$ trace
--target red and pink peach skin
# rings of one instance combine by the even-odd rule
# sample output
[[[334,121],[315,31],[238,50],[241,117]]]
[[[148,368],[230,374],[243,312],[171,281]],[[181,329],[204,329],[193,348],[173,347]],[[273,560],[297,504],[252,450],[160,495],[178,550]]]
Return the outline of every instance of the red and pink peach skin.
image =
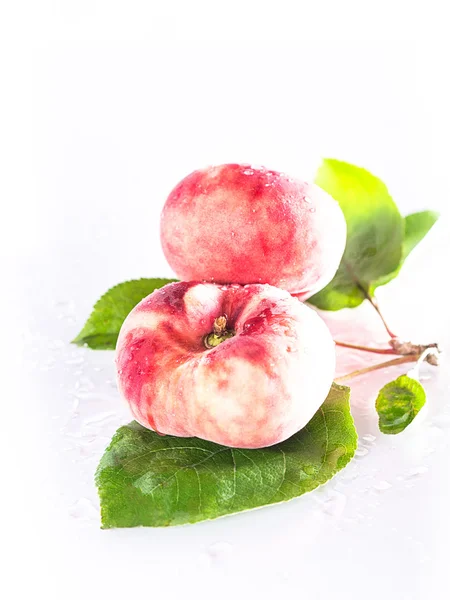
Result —
[[[286,439],[305,426],[326,398],[334,377],[335,361],[334,342],[326,326],[316,313],[286,292],[273,286],[256,284],[219,286],[208,283],[178,282],[157,290],[138,304],[127,317],[120,332],[116,353],[119,390],[128,403],[136,420],[146,427],[159,433],[185,437],[198,437],[232,447],[255,448],[270,446]],[[210,348],[211,336],[220,317],[228,335],[233,335]]]
[[[169,195],[161,215],[161,240],[164,253],[173,270],[181,280],[221,283],[268,283],[296,294],[299,299],[304,300],[324,287],[334,276],[345,248],[346,236],[345,218],[337,202],[318,186],[293,179],[281,173],[261,167],[236,164],[227,164],[193,172],[180,182]]]

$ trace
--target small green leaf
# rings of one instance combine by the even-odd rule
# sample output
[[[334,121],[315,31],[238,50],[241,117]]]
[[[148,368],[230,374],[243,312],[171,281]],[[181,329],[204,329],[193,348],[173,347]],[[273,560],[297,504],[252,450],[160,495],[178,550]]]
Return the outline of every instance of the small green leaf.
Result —
[[[402,259],[396,270],[372,283],[370,290],[371,296],[376,288],[380,286],[388,283],[398,275],[403,265],[405,260],[410,253],[425,236],[435,223],[439,217],[439,213],[432,211],[424,211],[408,215],[404,218],[405,226],[405,234],[402,252]]]
[[[331,310],[358,306],[370,291],[372,283],[396,270],[402,258],[402,250],[404,234],[404,222],[386,187],[381,180],[365,170],[350,164],[332,159],[325,159],[317,174],[315,182],[337,200],[345,216],[347,224],[347,244],[340,266],[333,280],[322,290],[308,300],[320,309]]]
[[[120,428],[116,433],[101,460],[96,473],[96,482],[100,497],[103,528],[143,526],[165,526],[196,522],[292,499],[312,490],[327,481],[350,461],[356,449],[357,437],[349,405],[350,388],[333,384],[327,399],[305,428],[284,442],[271,447],[255,450],[244,450],[227,447],[195,438],[181,438],[159,435],[134,422]]]
[[[416,380],[411,378],[406,375],[403,375],[384,386],[380,391],[376,400],[376,407],[379,417],[379,427],[381,432],[387,434],[397,434],[402,432],[414,419],[425,403],[426,399],[426,394],[424,389],[420,383]]]
[[[157,289],[176,280],[162,279],[140,279],[129,281],[116,285],[105,293],[98,301],[82,330],[72,342],[80,346],[86,345],[93,349],[114,349],[116,344],[120,329],[127,315],[142,299]]]

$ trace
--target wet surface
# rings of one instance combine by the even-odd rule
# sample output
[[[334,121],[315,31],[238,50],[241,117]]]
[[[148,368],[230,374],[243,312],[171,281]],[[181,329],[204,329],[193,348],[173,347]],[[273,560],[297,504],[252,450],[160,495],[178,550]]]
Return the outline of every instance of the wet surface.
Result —
[[[15,391],[22,403],[15,408],[22,438],[29,444],[24,465],[16,473],[19,482],[24,471],[33,483],[33,504],[23,500],[27,511],[25,537],[31,540],[35,534],[52,540],[44,559],[69,576],[71,564],[101,587],[97,569],[125,569],[118,580],[123,590],[139,588],[135,574],[151,567],[169,578],[180,577],[193,582],[197,577],[216,589],[218,598],[225,597],[227,577],[239,582],[251,574],[262,588],[291,591],[301,573],[317,583],[324,596],[332,589],[322,575],[323,564],[330,578],[343,580],[350,563],[364,575],[369,563],[384,574],[375,587],[381,594],[382,581],[397,581],[396,594],[419,600],[420,584],[432,575],[440,547],[447,537],[445,516],[450,498],[448,459],[450,451],[450,371],[446,355],[439,370],[425,364],[419,373],[428,395],[427,405],[413,424],[400,436],[387,436],[379,433],[374,401],[381,386],[410,369],[410,365],[380,370],[351,382],[351,406],[359,437],[355,459],[330,482],[311,493],[291,502],[192,526],[151,530],[145,529],[101,531],[94,475],[99,459],[117,428],[131,419],[127,406],[122,402],[117,389],[112,351],[92,351],[69,344],[78,332],[96,299],[113,281],[99,284],[95,292],[79,289],[84,275],[81,268],[75,281],[56,282],[46,288],[39,285],[39,272],[27,274],[33,294],[33,309],[23,310],[20,318],[11,318],[12,324],[20,322],[16,353],[20,358],[21,388]],[[335,337],[348,342],[385,347],[388,337],[368,305],[355,310],[323,315]],[[415,342],[441,341],[449,355],[448,322],[439,318],[439,308],[422,319],[413,319],[403,308],[404,298],[397,289],[395,293],[383,295],[390,322],[399,328],[400,333],[410,332]],[[338,348],[338,376],[391,357]],[[398,579],[396,564],[399,554],[408,566],[408,576]],[[375,599],[375,592],[366,595],[361,584],[358,595]],[[413,289],[413,275],[401,284]],[[420,311],[420,301],[412,309]]]

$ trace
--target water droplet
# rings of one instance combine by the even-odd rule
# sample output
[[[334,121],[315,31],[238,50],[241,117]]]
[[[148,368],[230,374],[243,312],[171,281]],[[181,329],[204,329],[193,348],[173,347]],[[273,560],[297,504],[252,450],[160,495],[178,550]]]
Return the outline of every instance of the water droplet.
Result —
[[[393,486],[387,481],[385,479],[374,484],[373,487],[378,491],[384,491],[391,488]]]
[[[312,201],[309,197],[305,196],[304,199],[305,202],[307,203],[311,203]]]
[[[427,467],[422,465],[423,466],[414,467],[410,469],[404,478],[405,480],[409,480],[417,478],[421,475],[428,472],[428,468]]]
[[[75,397],[72,405],[71,412],[71,416],[78,415],[78,411],[80,402],[79,398]]]
[[[74,357],[66,360],[65,363],[67,365],[79,365],[83,363],[84,361],[84,357],[80,356],[76,357]]]
[[[363,447],[358,447],[355,452],[355,456],[360,457],[366,456],[367,455],[369,451],[367,448]]]
[[[313,213],[316,212],[316,209],[313,207],[309,209],[309,212]]]
[[[99,515],[99,511],[89,499],[83,497],[78,500],[69,508],[69,512],[70,516],[77,519],[86,520],[91,520],[98,519]]]
[[[73,301],[69,300],[71,301],[55,301],[53,304],[54,307],[60,309],[64,309],[71,312],[75,309],[75,305]]]
[[[230,543],[226,542],[218,542],[211,544],[208,548],[207,552],[210,557],[215,560],[223,558],[230,555],[232,553],[233,547]]]
[[[82,376],[79,380],[79,388],[78,388],[80,392],[86,392],[94,389],[94,384],[90,378],[86,376]]]
[[[372,443],[376,440],[376,436],[375,436],[371,434],[364,434],[366,435],[362,436],[362,440],[366,441],[367,442]]]
[[[48,348],[51,350],[55,350],[63,348],[65,344],[64,343],[62,340],[54,340],[49,343]]]
[[[323,504],[323,509],[325,513],[331,516],[336,517],[341,516],[345,508],[347,500],[346,496],[342,492],[333,491],[331,496]]]
[[[116,416],[117,415],[113,412],[105,412],[94,416],[84,420],[84,424],[87,426],[94,424],[100,424]]]
[[[247,175],[251,175],[255,173],[254,172],[253,169],[245,169],[243,172],[243,174]]]
[[[235,232],[233,230],[231,233],[232,238],[233,237],[235,236]]]
[[[303,467],[303,471],[309,476],[311,476],[315,474],[316,472],[316,468],[313,466],[307,465]]]
[[[340,476],[340,482],[347,484],[355,480],[358,476],[358,471],[350,466],[346,469],[344,470]]]
[[[52,358],[50,358],[46,360],[45,361],[41,366],[40,369],[43,371],[47,371],[53,369],[56,363],[56,359]]]

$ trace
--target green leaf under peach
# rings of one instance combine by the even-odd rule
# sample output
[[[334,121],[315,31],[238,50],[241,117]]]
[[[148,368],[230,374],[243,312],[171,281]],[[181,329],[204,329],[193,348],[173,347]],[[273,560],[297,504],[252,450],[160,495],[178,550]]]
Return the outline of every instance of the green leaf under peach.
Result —
[[[122,427],[116,432],[97,469],[96,478],[101,504],[102,527],[166,526],[197,522],[289,500],[312,490],[327,481],[348,463],[353,456],[357,445],[357,436],[349,405],[350,388],[333,384],[327,399],[305,428],[284,442],[271,447],[254,450],[242,450],[223,446],[195,438],[181,438],[159,435],[134,422]]]

